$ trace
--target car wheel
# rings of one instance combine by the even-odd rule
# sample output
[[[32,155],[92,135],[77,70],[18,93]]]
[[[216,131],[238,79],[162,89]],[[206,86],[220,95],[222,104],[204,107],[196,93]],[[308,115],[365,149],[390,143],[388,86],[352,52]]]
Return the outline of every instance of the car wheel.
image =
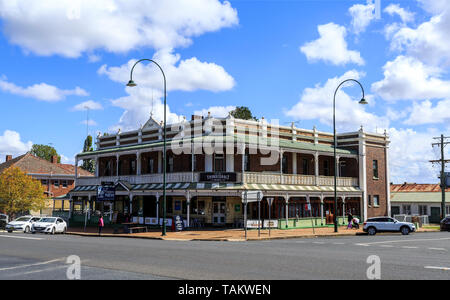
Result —
[[[55,233],[55,228],[53,227],[51,231],[51,234],[54,235]]]
[[[402,234],[403,235],[408,235],[410,233],[410,229],[408,227],[404,226],[400,229],[400,231]]]
[[[367,231],[369,235],[375,235],[377,231],[375,227],[369,227]]]
[[[27,226],[24,231],[24,233],[29,233],[30,232],[30,228]]]
[[[67,229],[65,226],[62,232],[62,234],[66,234],[67,230]]]
[[[36,234],[36,232],[34,231],[30,232],[33,234]]]
[[[12,233],[14,231],[8,230],[8,233]]]

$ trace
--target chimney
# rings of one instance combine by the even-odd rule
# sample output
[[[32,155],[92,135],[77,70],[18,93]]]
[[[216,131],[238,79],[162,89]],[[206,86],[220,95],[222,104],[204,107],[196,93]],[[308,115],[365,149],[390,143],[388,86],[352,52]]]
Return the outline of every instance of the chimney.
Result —
[[[57,155],[53,155],[51,158],[51,163],[56,164],[58,163],[58,156]]]
[[[12,160],[12,155],[6,155],[6,162]]]

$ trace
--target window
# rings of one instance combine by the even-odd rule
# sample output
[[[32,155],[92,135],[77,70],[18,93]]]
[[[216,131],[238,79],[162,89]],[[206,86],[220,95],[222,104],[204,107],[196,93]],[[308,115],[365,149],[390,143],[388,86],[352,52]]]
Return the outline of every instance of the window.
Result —
[[[173,172],[174,163],[173,161],[173,157],[168,157],[167,162],[167,169],[166,171],[170,173]]]
[[[217,172],[221,172],[225,170],[225,162],[224,155],[222,154],[215,154],[214,157],[214,171]]]
[[[304,175],[308,175],[309,173],[309,168],[308,159],[304,158],[303,160],[302,158],[302,174]]]
[[[374,179],[378,179],[378,162],[377,160],[373,160],[373,177]]]
[[[42,185],[47,185],[48,183],[49,182],[45,179],[42,179],[41,182]]]
[[[286,174],[288,171],[288,160],[287,156],[283,155],[282,160],[282,173]]]
[[[371,195],[368,195],[368,206],[372,206],[372,202]]]
[[[68,184],[67,180],[63,180],[62,183],[63,188],[67,188]]]
[[[419,210],[419,215],[428,215],[428,207],[425,205],[420,205],[418,206]]]
[[[402,206],[403,212],[403,214],[407,215],[411,215],[411,206],[409,205],[404,205]]]
[[[54,180],[53,183],[55,187],[59,187],[59,180]]]
[[[250,161],[249,154],[245,154],[244,157],[244,171],[249,172],[250,170]]]
[[[374,195],[373,198],[373,204],[375,207],[379,207],[380,203],[379,202],[379,197],[378,195]]]
[[[449,215],[450,215],[450,206],[446,206],[446,214]]]
[[[329,167],[329,162],[328,160],[324,160],[323,162],[323,166],[324,176],[329,176],[330,172]]]
[[[149,159],[147,163],[147,173],[154,173],[154,161],[153,159]]]
[[[130,160],[129,171],[130,169],[130,175],[135,174],[136,174],[136,160]]]

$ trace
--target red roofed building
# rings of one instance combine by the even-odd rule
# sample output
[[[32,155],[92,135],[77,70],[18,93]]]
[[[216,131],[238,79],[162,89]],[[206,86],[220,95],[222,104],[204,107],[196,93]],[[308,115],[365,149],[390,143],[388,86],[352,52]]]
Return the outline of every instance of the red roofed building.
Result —
[[[69,209],[68,204],[65,208],[62,200],[70,190],[74,188],[75,176],[74,166],[69,164],[62,164],[57,162],[57,158],[55,155],[50,162],[44,159],[37,157],[30,153],[25,154],[14,158],[10,155],[6,155],[6,161],[0,165],[0,173],[11,167],[17,167],[28,175],[37,180],[40,180],[45,189],[45,194],[49,199],[45,209],[40,212],[29,212],[32,213],[51,214],[53,209]],[[93,176],[95,175],[79,167],[78,168],[78,174],[82,174],[82,176]]]

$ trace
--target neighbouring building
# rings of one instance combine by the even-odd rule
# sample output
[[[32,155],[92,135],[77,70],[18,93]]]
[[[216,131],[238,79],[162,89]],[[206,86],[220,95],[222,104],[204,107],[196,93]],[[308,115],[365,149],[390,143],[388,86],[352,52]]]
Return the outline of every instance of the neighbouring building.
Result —
[[[37,157],[30,153],[26,153],[26,154],[13,158],[12,155],[6,155],[6,161],[0,165],[0,173],[11,167],[17,167],[22,171],[34,179],[39,180],[45,189],[44,193],[48,200],[44,209],[39,212],[29,212],[32,214],[36,214],[51,215],[53,210],[69,210],[68,201],[65,208],[63,202],[68,192],[73,189],[75,184],[74,165],[68,164],[62,164],[57,162],[57,156],[53,156],[50,162],[44,159]],[[88,177],[94,175],[78,167],[78,172],[80,175]]]
[[[203,224],[210,226],[239,226],[243,217],[243,191],[261,191],[264,198],[261,203],[261,218],[267,220],[269,216],[268,198],[272,199],[271,218],[276,220],[279,228],[301,226],[303,218],[314,216],[316,225],[325,225],[331,221],[334,208],[334,183],[333,134],[319,131],[279,125],[269,123],[263,118],[258,121],[236,119],[230,116],[218,119],[208,117],[195,116],[176,124],[168,124],[166,129],[167,135],[166,163],[167,217],[182,215],[188,226]],[[127,220],[130,215],[141,223],[150,224],[161,224],[163,181],[163,124],[151,117],[146,124],[134,131],[98,136],[95,151],[76,155],[76,162],[87,159],[95,160],[96,172],[94,177],[86,177],[76,173],[76,187],[70,192],[72,221],[82,221],[86,211],[89,219],[101,213],[108,216],[113,223]],[[390,201],[388,155],[389,139],[386,134],[367,133],[362,128],[358,131],[338,134],[337,165],[338,216],[341,223],[346,221],[345,215],[348,211],[364,220],[368,217],[390,215]],[[104,184],[115,185],[115,201],[97,201],[97,190]],[[248,203],[248,218],[253,220],[258,218],[258,203]]]
[[[442,192],[439,184],[426,184],[405,183],[401,184],[391,184],[391,209],[392,215],[423,216],[429,216],[429,223],[439,223],[441,218]],[[447,188],[445,193],[447,202],[446,209],[446,214],[450,216],[450,188]]]

